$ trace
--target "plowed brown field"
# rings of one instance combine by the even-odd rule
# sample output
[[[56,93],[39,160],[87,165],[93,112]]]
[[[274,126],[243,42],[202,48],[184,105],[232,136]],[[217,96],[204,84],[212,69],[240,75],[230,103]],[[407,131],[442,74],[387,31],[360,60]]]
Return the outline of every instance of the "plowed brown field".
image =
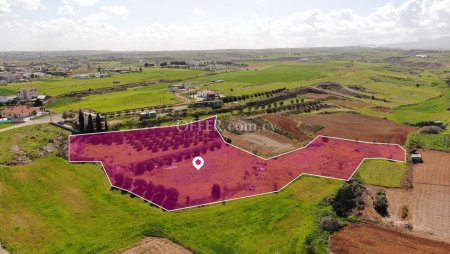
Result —
[[[288,116],[293,119],[309,124],[315,124],[323,126],[324,128],[316,133],[317,134],[343,138],[373,142],[383,142],[399,144],[405,144],[408,133],[414,130],[414,128],[389,121],[384,119],[352,113],[334,113],[332,114],[301,114]]]
[[[393,220],[397,221],[401,221],[401,210],[403,206],[407,206],[409,211],[408,221],[413,225],[415,231],[420,231],[428,233],[431,237],[450,242],[450,153],[431,151],[422,151],[424,163],[415,165],[413,169],[413,191],[407,191],[400,189],[389,189],[386,191],[389,204],[389,211]]]
[[[444,254],[448,254],[450,250],[450,244],[426,239],[383,228],[370,224],[362,224],[358,225],[351,225],[338,232],[333,234],[329,239],[329,247],[332,253],[341,254],[372,254],[390,254],[397,253],[420,254],[425,253]]]

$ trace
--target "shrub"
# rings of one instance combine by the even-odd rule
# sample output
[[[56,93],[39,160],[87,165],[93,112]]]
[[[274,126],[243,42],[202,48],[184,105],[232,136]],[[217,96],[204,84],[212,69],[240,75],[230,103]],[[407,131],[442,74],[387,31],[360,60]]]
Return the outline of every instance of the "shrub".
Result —
[[[325,231],[331,232],[332,233],[342,228],[342,224],[336,218],[329,216],[325,216],[327,217],[323,217],[320,223],[320,228]]]
[[[420,133],[431,134],[438,134],[442,132],[442,129],[440,127],[436,126],[425,126],[420,129]]]
[[[409,210],[407,206],[403,206],[401,212],[402,210],[402,219],[406,219],[407,218],[409,214]]]
[[[356,208],[358,199],[362,196],[364,188],[359,182],[353,181],[349,181],[344,184],[338,191],[336,195],[332,201],[332,206],[337,215],[341,217],[346,217],[352,210]]]
[[[384,217],[388,215],[388,210],[387,212],[388,206],[388,204],[385,192],[383,191],[379,191],[381,192],[378,192],[374,201],[374,208],[380,215]]]

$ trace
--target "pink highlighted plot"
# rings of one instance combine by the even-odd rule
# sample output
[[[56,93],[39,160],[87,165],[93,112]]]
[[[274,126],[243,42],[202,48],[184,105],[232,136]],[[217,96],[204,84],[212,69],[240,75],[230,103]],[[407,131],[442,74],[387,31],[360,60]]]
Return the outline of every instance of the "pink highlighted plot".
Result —
[[[400,145],[362,142],[319,136],[305,147],[282,155],[265,160],[224,142],[220,134],[215,127],[216,118],[212,117],[204,120],[185,125],[169,127],[70,136],[70,149],[69,156],[71,162],[101,162],[112,186],[131,192],[166,210],[173,210],[279,191],[301,175],[308,174],[346,180],[349,179],[364,159],[376,158],[400,161],[405,161],[405,151]],[[197,161],[199,156],[204,162]]]

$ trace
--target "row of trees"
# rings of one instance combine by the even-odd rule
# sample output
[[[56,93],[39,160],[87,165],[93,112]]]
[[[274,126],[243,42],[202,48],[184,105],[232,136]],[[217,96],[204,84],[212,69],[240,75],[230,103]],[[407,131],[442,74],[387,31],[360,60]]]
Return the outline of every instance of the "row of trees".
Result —
[[[104,116],[104,125],[102,125],[102,118],[99,113],[96,116],[95,124],[94,126],[94,121],[91,113],[88,116],[88,121],[87,125],[83,124],[85,123],[85,118],[84,114],[80,109],[78,116],[79,129],[79,133],[86,133],[103,132],[107,132],[109,129],[106,116],[105,118]]]
[[[226,103],[238,101],[247,100],[251,98],[256,98],[267,97],[267,98],[280,93],[287,90],[286,88],[280,88],[282,89],[278,89],[264,92],[260,92],[248,95],[232,96],[228,96],[224,98],[223,97],[223,102]],[[231,91],[233,91],[232,88]]]

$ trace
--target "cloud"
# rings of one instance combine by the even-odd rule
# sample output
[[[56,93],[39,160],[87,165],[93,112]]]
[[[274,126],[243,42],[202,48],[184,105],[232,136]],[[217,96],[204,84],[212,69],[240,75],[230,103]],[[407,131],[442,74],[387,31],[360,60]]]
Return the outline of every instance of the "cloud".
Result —
[[[35,10],[44,9],[44,7],[40,1],[41,0],[0,0],[0,15],[2,15],[13,12],[11,7],[20,7],[26,10]]]
[[[100,0],[63,0],[61,1],[63,5],[81,6],[83,7],[90,6],[94,6],[96,3],[102,1]]]
[[[58,8],[58,14],[64,16],[74,16],[75,14],[75,12],[72,6],[68,5],[63,5]]]
[[[207,13],[203,10],[198,8],[194,8],[194,9],[187,10],[186,13],[194,15],[203,15]]]
[[[106,6],[102,6],[100,9],[101,11],[112,14],[118,16],[126,16],[129,14],[129,10],[125,7],[117,5],[108,5]]]
[[[279,18],[271,18],[254,16],[243,19],[232,19],[225,21],[213,21],[209,20],[183,23],[154,23],[123,27],[120,22],[112,18],[111,15],[128,15],[128,9],[113,5],[100,7],[101,12],[83,17],[67,17],[48,20],[34,21],[20,20],[22,34],[27,34],[27,40],[16,39],[18,25],[12,22],[10,27],[1,29],[5,35],[0,42],[0,47],[9,50],[109,49],[120,50],[164,50],[187,49],[248,48],[295,47],[334,46],[389,44],[401,42],[436,38],[442,36],[450,36],[450,0],[407,0],[399,5],[389,3],[367,15],[359,14],[349,8],[329,11],[313,10],[298,12]],[[4,4],[6,0],[0,0],[0,11],[3,5],[6,11],[10,6]]]
[[[5,0],[0,0],[0,16],[11,12],[11,6],[9,2]]]
[[[13,5],[19,6],[27,10],[37,10],[42,9],[44,8],[40,0],[14,0],[13,2],[12,0]]]

